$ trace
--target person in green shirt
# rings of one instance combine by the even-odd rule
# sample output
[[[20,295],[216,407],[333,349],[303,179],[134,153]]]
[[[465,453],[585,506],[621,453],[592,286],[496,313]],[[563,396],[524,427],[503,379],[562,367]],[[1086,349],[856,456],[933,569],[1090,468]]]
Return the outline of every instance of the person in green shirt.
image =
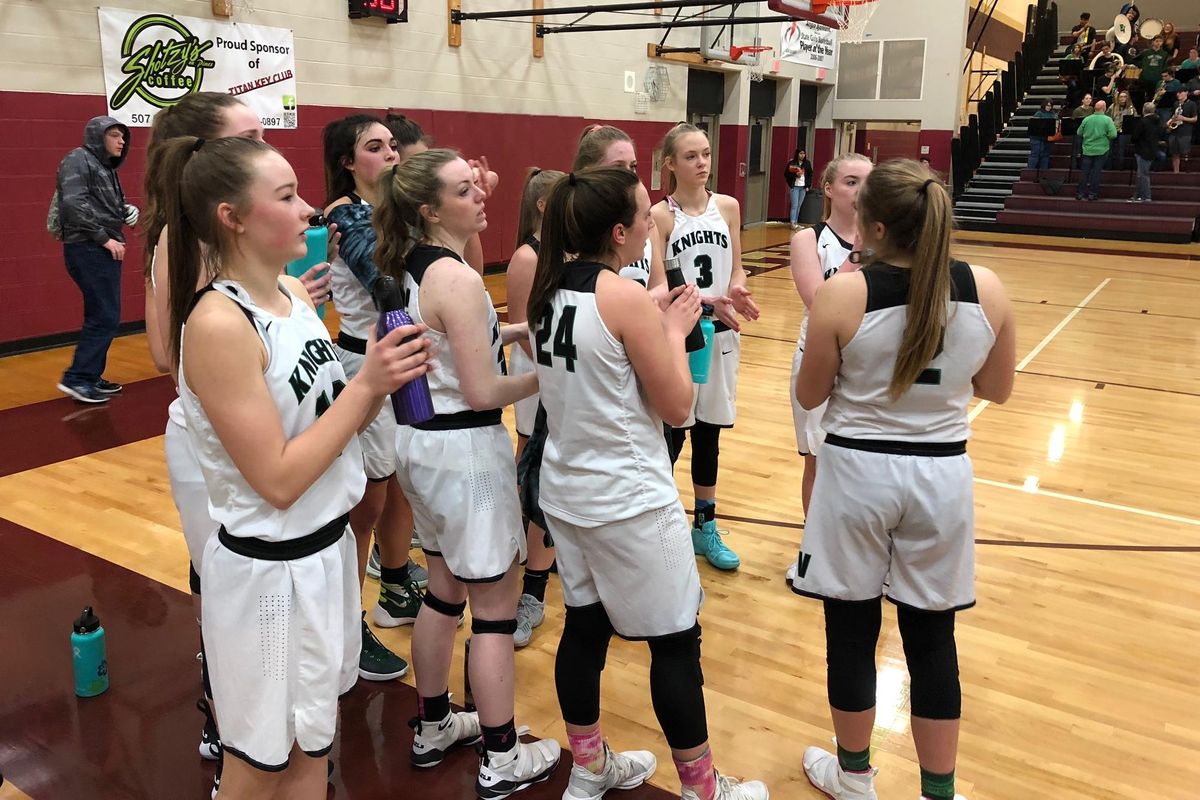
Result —
[[[1161,36],[1153,38],[1150,50],[1143,51],[1138,59],[1138,63],[1142,70],[1140,80],[1146,87],[1149,96],[1153,96],[1161,80],[1163,71],[1168,63],[1168,54],[1163,48],[1163,40]]]
[[[1108,156],[1111,142],[1119,135],[1111,117],[1107,113],[1107,105],[1103,100],[1095,103],[1094,112],[1083,120],[1076,135],[1082,142],[1082,154],[1081,179],[1077,188],[1076,199],[1094,201],[1099,199],[1100,184],[1103,168]]]

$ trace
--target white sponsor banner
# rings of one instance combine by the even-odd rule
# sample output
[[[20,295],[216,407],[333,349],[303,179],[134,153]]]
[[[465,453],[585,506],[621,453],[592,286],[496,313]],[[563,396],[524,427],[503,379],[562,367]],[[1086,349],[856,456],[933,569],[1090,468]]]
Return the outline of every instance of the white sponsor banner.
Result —
[[[837,47],[837,30],[808,20],[783,21],[781,32],[781,58],[792,62],[832,70],[836,67]]]
[[[232,93],[258,114],[265,128],[297,128],[297,113],[294,40],[289,29],[99,7],[98,12],[107,103],[110,115],[130,126],[149,126],[155,113],[195,91]]]

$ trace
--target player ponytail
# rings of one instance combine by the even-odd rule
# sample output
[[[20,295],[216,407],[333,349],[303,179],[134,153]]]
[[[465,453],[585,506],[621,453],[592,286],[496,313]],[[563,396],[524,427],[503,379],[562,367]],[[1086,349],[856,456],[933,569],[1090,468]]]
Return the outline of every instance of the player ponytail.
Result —
[[[437,174],[442,167],[460,157],[457,152],[447,149],[434,149],[415,154],[405,161],[383,172],[379,179],[378,201],[373,214],[373,225],[376,233],[375,264],[383,273],[399,279],[404,275],[408,255],[426,234],[426,222],[420,211],[423,206],[437,208],[443,184]]]
[[[168,248],[170,291],[170,346],[173,363],[179,364],[181,332],[202,275],[210,279],[217,278],[223,257],[230,250],[232,233],[217,217],[218,205],[229,204],[240,213],[248,211],[248,191],[256,177],[255,160],[275,150],[264,142],[244,137],[230,137],[210,141],[190,136],[169,139],[160,146],[159,162],[163,177],[161,200],[164,220],[170,231]]]
[[[950,198],[943,184],[923,165],[908,159],[887,161],[871,171],[858,195],[859,214],[864,228],[879,222],[885,227],[883,260],[890,254],[904,254],[910,259],[911,269],[906,322],[888,394],[894,402],[908,390],[941,349],[951,300],[950,253],[952,219]]]
[[[848,162],[857,161],[871,163],[868,157],[858,153],[846,153],[832,159],[824,168],[819,184],[822,188],[823,209],[822,220],[828,220],[832,213],[832,204],[826,190],[829,186],[836,182],[842,166]]]
[[[566,174],[556,170],[543,170],[534,166],[527,174],[523,189],[517,231],[515,248],[520,248],[527,238],[539,230],[542,222],[542,212],[538,208],[539,201],[544,201],[555,182]]]
[[[581,133],[572,170],[576,172],[601,165],[604,161],[607,155],[609,147],[615,142],[628,142],[632,144],[632,140],[628,134],[619,128],[609,125],[590,124]]]
[[[662,160],[665,165],[669,159],[673,162],[677,154],[678,140],[686,134],[697,133],[707,136],[705,132],[692,124],[681,122],[670,129],[664,138],[661,146]],[[678,185],[674,170],[668,168],[668,194],[673,194],[676,190]]]
[[[243,105],[234,95],[217,92],[197,92],[183,97],[176,103],[157,112],[152,121],[147,151],[144,185],[145,209],[141,216],[143,235],[148,246],[144,249],[144,277],[147,282],[151,280],[155,246],[165,225],[163,202],[163,186],[178,180],[178,174],[165,172],[162,167],[162,145],[169,139],[187,136],[196,136],[211,140],[216,139],[224,127],[226,108]]]
[[[550,303],[561,282],[564,265],[572,259],[583,261],[601,261],[612,254],[614,248],[612,234],[615,225],[632,226],[636,212],[636,189],[640,182],[634,173],[626,169],[607,167],[572,173],[556,182],[548,195],[541,228],[541,244],[527,308],[527,317],[533,332],[539,322],[543,311]]]

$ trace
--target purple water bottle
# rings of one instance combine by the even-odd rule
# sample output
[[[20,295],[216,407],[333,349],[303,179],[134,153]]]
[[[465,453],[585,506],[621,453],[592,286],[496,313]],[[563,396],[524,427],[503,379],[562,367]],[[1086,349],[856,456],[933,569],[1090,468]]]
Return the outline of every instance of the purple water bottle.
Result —
[[[391,398],[397,422],[402,425],[415,425],[432,419],[435,415],[432,398],[426,376],[422,375],[392,393]],[[381,339],[391,331],[403,326],[413,324],[413,320],[404,309],[403,298],[397,281],[389,276],[380,276],[374,288],[375,301],[380,313],[377,329],[377,341]],[[410,341],[419,335],[415,334],[404,339],[402,343]]]

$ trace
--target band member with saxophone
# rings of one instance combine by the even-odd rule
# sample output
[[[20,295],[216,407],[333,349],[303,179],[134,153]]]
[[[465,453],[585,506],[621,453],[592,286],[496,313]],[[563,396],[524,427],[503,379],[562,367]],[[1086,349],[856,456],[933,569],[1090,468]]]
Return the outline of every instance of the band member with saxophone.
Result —
[[[1187,89],[1180,87],[1176,93],[1176,100],[1177,104],[1171,119],[1167,122],[1168,138],[1168,150],[1172,160],[1172,171],[1178,174],[1181,170],[1181,160],[1189,157],[1191,147],[1193,127],[1196,123],[1198,115],[1197,104],[1194,100],[1189,99]]]

